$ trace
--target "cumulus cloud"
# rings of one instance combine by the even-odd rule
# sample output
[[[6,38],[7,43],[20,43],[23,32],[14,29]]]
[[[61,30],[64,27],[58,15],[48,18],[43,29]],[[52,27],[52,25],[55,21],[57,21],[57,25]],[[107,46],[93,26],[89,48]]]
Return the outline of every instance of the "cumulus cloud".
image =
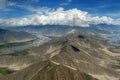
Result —
[[[34,25],[64,25],[73,26],[88,27],[92,24],[96,24],[94,25],[105,23],[103,24],[107,24],[120,25],[120,19],[113,19],[109,17],[103,16],[101,17],[97,16],[93,16],[87,12],[79,10],[75,8],[74,9],[64,10],[64,8],[59,8],[55,10],[54,9],[45,11],[43,10],[39,11],[39,13],[36,13],[36,14],[21,18],[4,19],[0,19],[0,26],[19,26]]]

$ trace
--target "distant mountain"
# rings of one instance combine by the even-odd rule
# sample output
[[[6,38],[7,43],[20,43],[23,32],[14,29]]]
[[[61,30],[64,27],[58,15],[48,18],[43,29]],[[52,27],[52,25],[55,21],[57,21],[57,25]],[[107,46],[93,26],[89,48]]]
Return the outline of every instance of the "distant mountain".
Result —
[[[54,35],[52,34],[56,35],[54,34],[59,35],[57,34],[61,35],[59,34],[63,35],[69,31],[73,29],[74,29],[79,32],[85,32],[98,34],[101,33],[106,34],[110,34],[112,32],[118,30],[116,31],[120,30],[120,26],[110,25],[104,24],[100,24],[98,25],[90,25],[90,27],[82,27],[74,26],[70,26],[62,25],[64,26],[58,25],[46,25],[32,26],[28,26],[14,27],[9,28],[9,27],[6,29],[21,31],[25,31],[30,33],[34,33],[37,32],[35,33],[39,32],[49,35]]]
[[[29,41],[30,40],[35,39],[35,36],[32,35],[26,32],[20,31],[19,32],[10,30],[0,29],[0,44],[8,43],[19,42]]]
[[[28,51],[28,53],[26,56],[26,58],[30,57],[32,60],[32,65],[30,65],[30,66],[20,70],[17,72],[6,76],[0,79],[3,80],[46,80],[119,80],[120,78],[119,69],[120,68],[116,66],[120,66],[119,61],[120,63],[120,55],[119,53],[111,52],[110,49],[115,47],[108,44],[103,41],[99,40],[94,37],[87,34],[77,34],[73,33],[63,37],[54,39],[38,47],[36,47]],[[26,61],[22,61],[22,63],[27,65]],[[29,62],[27,58],[27,62]],[[18,66],[18,68],[20,67],[22,66]],[[23,58],[21,57],[20,57],[21,59]]]
[[[46,36],[55,37],[59,37],[65,35],[74,30],[76,32],[81,32],[90,34],[102,39],[103,41],[103,39],[113,45],[115,45],[120,46],[120,36],[119,38],[120,34],[120,26],[114,25],[102,24],[98,24],[100,25],[90,25],[90,27],[84,27],[72,26],[68,26],[62,25],[64,26],[58,25],[45,25],[33,26],[29,26],[13,27],[7,28],[7,29],[19,31],[23,31],[28,32],[37,36],[39,36],[39,34],[42,34]]]

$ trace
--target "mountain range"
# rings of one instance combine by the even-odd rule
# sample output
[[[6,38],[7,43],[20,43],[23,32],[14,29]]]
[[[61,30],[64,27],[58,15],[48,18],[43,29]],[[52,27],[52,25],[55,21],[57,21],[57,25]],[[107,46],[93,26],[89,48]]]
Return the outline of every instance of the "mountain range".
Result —
[[[39,46],[28,50],[26,55],[22,56],[18,56],[8,55],[0,56],[0,61],[1,59],[0,65],[7,65],[8,68],[15,71],[14,73],[1,77],[0,80],[45,80],[119,80],[120,78],[120,70],[119,72],[120,66],[120,56],[119,52],[114,52],[110,50],[112,49],[116,49],[116,47],[109,44],[95,37],[88,34],[80,33],[72,33],[65,36],[56,38]],[[11,61],[8,60],[10,59]]]

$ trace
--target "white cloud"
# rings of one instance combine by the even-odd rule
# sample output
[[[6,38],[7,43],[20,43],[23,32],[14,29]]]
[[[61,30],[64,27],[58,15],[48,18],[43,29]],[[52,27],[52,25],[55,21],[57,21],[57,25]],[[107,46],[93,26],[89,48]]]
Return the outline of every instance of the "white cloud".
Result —
[[[12,8],[9,7],[13,6],[16,6],[17,3],[15,2],[13,2],[9,0],[0,0],[0,11],[12,11]]]
[[[112,12],[114,13],[109,13],[105,14],[105,15],[113,17],[117,17],[116,18],[120,16],[120,12]]]
[[[72,2],[72,0],[68,0],[68,2]]]
[[[62,3],[59,5],[64,6],[68,5],[73,1],[71,0],[67,0],[67,2]]]
[[[0,0],[0,9],[2,9],[6,7],[6,4],[7,0]]]
[[[59,8],[55,10],[54,9],[52,10],[48,9],[50,10],[43,10],[45,9],[38,11],[40,13],[36,13],[36,14],[21,18],[5,19],[0,19],[0,26],[19,26],[34,25],[61,25],[76,26],[85,27],[89,27],[90,24],[99,24],[103,23],[108,24],[120,25],[120,19],[113,19],[109,17],[104,16],[100,17],[96,16],[93,16],[87,12],[76,9],[76,8],[68,10],[64,10],[64,8]]]
[[[120,18],[115,20],[113,20],[115,21],[111,23],[115,25],[120,25]]]
[[[39,0],[31,0],[31,2],[39,2]]]
[[[15,7],[19,7],[25,9],[26,9],[26,7],[31,5],[31,3],[36,3],[40,1],[38,0],[20,0],[22,1],[18,0],[13,1],[15,0],[0,0],[0,10],[4,11],[8,11],[13,9],[9,7],[12,7],[10,6]]]
[[[46,13],[50,11],[53,11],[55,9],[51,10],[53,9],[46,7],[39,7],[27,6],[20,6],[20,7],[25,9],[31,12],[37,13],[41,14],[39,13],[43,14],[41,13]]]
[[[67,2],[64,2],[59,5],[61,6],[65,6],[69,5],[72,1],[73,0],[67,0]]]
[[[65,3],[61,3],[60,6],[65,6],[71,3],[67,2]]]

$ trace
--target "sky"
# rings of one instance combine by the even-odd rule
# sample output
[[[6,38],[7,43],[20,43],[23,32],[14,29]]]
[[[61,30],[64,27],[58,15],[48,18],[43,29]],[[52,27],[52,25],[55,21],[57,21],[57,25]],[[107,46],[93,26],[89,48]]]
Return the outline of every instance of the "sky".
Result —
[[[35,25],[63,25],[76,26],[80,26],[87,27],[91,24],[99,24],[104,23],[109,24],[120,25],[120,0],[0,0],[0,26],[18,26]]]

